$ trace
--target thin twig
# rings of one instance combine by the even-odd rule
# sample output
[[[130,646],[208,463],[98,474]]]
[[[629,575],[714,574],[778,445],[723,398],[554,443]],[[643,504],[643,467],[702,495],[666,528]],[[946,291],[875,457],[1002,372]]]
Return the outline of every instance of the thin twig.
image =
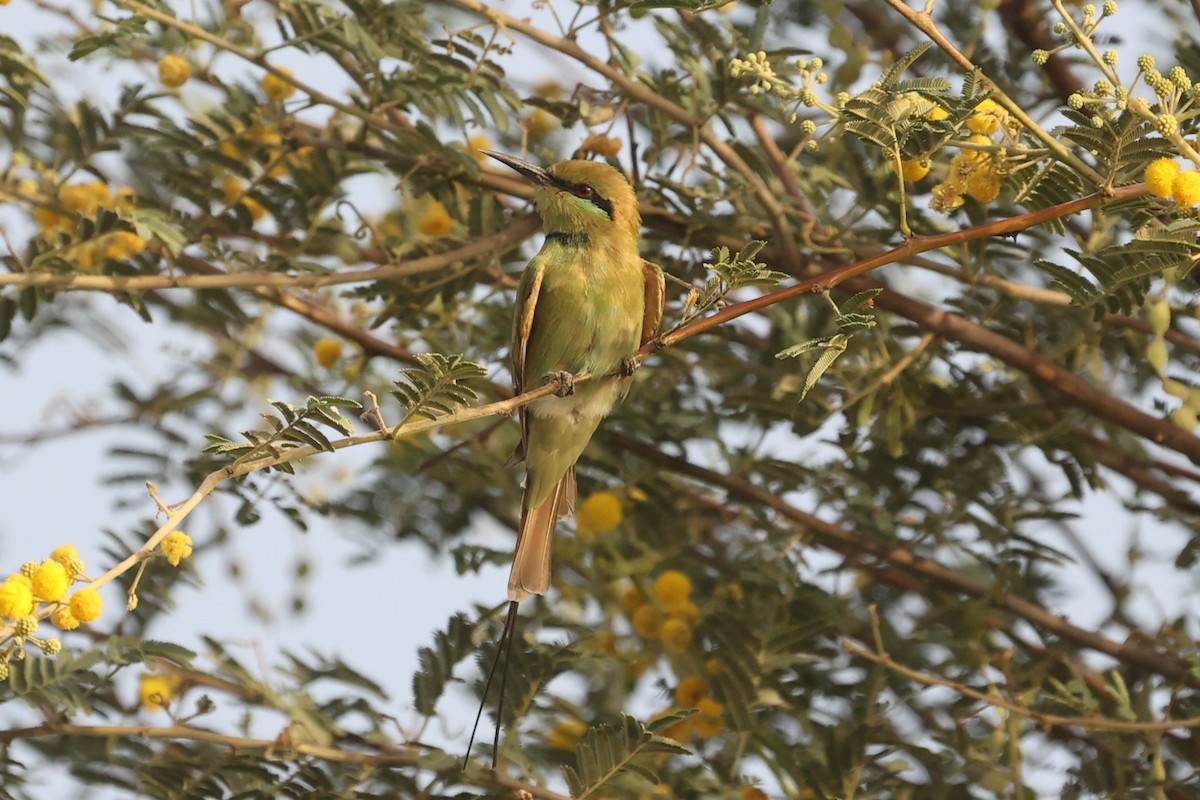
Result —
[[[857,655],[922,684],[948,688],[960,694],[1031,720],[1047,728],[1057,726],[1078,726],[1089,730],[1134,733],[1156,733],[1200,727],[1200,716],[1152,722],[1115,720],[1101,717],[1079,717],[1060,715],[1037,711],[993,692],[981,692],[962,683],[912,669],[894,660],[883,647],[876,611],[872,605],[872,624],[877,649],[873,652],[850,640],[843,640],[842,647],[845,651]]]
[[[466,262],[506,250],[531,235],[539,225],[537,215],[528,215],[496,233],[482,238],[454,250],[421,258],[364,269],[324,273],[291,274],[255,271],[230,273],[209,265],[214,274],[158,275],[97,275],[30,272],[0,275],[0,286],[38,287],[113,292],[133,292],[180,288],[199,290],[238,288],[287,288],[312,289],[356,283],[386,281],[438,272],[458,263]],[[202,260],[189,256],[180,259],[180,263],[194,266],[208,264]]]

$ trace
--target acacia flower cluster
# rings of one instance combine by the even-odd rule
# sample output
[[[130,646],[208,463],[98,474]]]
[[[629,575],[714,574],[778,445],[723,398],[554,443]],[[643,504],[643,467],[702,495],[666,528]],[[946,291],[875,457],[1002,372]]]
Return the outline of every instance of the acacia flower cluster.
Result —
[[[294,75],[292,70],[286,67],[275,67],[276,71],[281,73],[283,77],[274,73],[268,73],[261,79],[261,85],[264,92],[269,99],[274,102],[281,102],[291,96],[296,90],[296,86],[287,79]]]
[[[169,54],[162,57],[158,64],[158,72],[160,83],[169,88],[178,88],[188,81],[191,76],[191,66],[189,61],[183,56],[176,54]]]
[[[703,669],[714,675],[720,668],[716,659],[702,660],[694,645],[694,630],[701,614],[699,607],[692,601],[693,584],[688,575],[678,570],[670,569],[660,573],[653,583],[648,597],[635,585],[628,586],[620,598],[621,606],[629,617],[635,634],[644,640],[656,642],[661,645],[662,651],[652,651],[636,661],[633,676],[657,660],[660,652],[665,652],[678,674],[684,674],[675,693],[675,705],[663,714],[689,708],[698,709],[698,713],[672,724],[664,729],[663,734],[679,740],[715,737],[725,728],[724,706],[709,695],[708,679],[688,672],[692,663],[703,664]]]
[[[1144,178],[1151,193],[1164,199],[1169,198],[1182,207],[1192,207],[1200,203],[1200,172],[1193,169],[1182,169],[1175,160],[1167,158],[1159,158],[1149,164],[1144,172]]]
[[[338,340],[330,338],[320,338],[313,344],[313,352],[316,362],[322,367],[328,369],[332,367],[341,359],[344,349],[342,342]]]
[[[245,129],[218,142],[217,152],[231,163],[229,172],[223,167],[218,168],[216,177],[219,181],[223,201],[227,207],[244,210],[253,222],[265,218],[268,214],[267,208],[250,194],[258,182],[269,179],[279,179],[287,175],[290,167],[303,169],[309,166],[313,151],[311,146],[300,147],[293,150],[287,148],[277,122],[271,118],[271,107],[265,106],[260,110],[263,116],[262,123]],[[248,184],[242,177],[249,171],[253,176]]]
[[[180,682],[177,676],[148,673],[141,676],[139,684],[139,700],[141,705],[148,710],[167,710],[179,687]]]
[[[193,551],[193,544],[190,536],[183,532],[177,530],[168,534],[159,545],[160,551],[172,566],[177,567],[183,559],[189,558]]]
[[[64,545],[52,551],[49,558],[39,562],[25,562],[19,571],[8,576],[0,584],[0,615],[11,624],[12,636],[0,645],[0,681],[8,676],[10,661],[24,659],[27,645],[35,646],[50,657],[63,649],[59,638],[43,638],[36,636],[42,618],[49,616],[54,625],[63,630],[72,630],[99,617],[104,604],[95,588],[85,587],[68,596],[71,583],[88,581],[83,572],[85,565],[74,546]]]
[[[611,491],[603,490],[590,495],[581,503],[576,515],[577,524],[580,530],[589,533],[606,533],[616,528],[624,520],[624,512],[622,502],[619,496]]]
[[[933,188],[930,208],[941,213],[949,213],[962,205],[967,196],[983,204],[993,202],[999,195],[1003,178],[1008,174],[1007,150],[1003,143],[1015,139],[1018,128],[1003,107],[990,98],[985,98],[976,105],[971,116],[966,119],[964,126],[969,135],[958,142],[960,150],[950,161],[945,178]],[[1000,137],[999,143],[994,138],[998,133]]]
[[[652,589],[653,601],[645,597],[635,585],[622,596],[622,606],[631,616],[631,623],[636,634],[644,639],[659,641],[667,651],[677,653],[685,651],[693,641],[693,628],[700,615],[699,609],[690,599],[692,584],[689,576],[677,570],[667,570],[656,579]]]
[[[56,171],[32,164],[36,177],[26,177],[15,181],[6,194],[13,199],[28,204],[33,218],[40,228],[36,238],[41,242],[43,250],[73,264],[82,272],[93,273],[106,261],[120,262],[134,258],[146,251],[147,242],[132,229],[120,229],[98,234],[86,234],[80,219],[92,220],[102,211],[110,211],[127,218],[136,208],[134,189],[123,185],[114,192],[104,181],[64,183]],[[14,167],[23,167],[29,162],[20,154],[14,154]]]
[[[801,106],[820,108],[831,116],[836,116],[837,109],[820,98],[814,87],[828,83],[829,75],[823,69],[825,64],[821,58],[803,59],[794,64],[797,82],[794,83],[777,73],[764,50],[747,54],[744,58],[734,57],[729,62],[729,76],[739,79],[750,79],[749,91],[751,95],[771,95],[794,105],[785,118],[787,122],[795,122],[797,118],[796,109]]]

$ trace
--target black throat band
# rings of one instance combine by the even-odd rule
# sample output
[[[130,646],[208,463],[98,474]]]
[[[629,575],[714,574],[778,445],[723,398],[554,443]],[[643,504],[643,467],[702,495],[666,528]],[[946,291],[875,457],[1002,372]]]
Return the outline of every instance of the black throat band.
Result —
[[[546,240],[569,246],[584,246],[590,243],[590,238],[588,234],[584,232],[569,232],[557,231],[546,233]]]

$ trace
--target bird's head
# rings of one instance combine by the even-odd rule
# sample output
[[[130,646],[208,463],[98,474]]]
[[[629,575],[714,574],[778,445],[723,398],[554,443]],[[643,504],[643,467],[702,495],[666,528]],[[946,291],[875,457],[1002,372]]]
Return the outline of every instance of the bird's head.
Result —
[[[641,225],[636,196],[629,182],[619,170],[603,163],[579,160],[564,161],[546,169],[502,153],[484,150],[486,154],[500,161],[523,175],[535,184],[535,200],[542,216],[544,229],[549,232],[584,233],[599,237],[625,234],[637,237]]]

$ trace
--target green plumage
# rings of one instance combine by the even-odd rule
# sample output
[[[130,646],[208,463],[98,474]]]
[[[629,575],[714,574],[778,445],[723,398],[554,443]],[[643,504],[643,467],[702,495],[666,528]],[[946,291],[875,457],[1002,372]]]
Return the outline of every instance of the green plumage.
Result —
[[[596,162],[569,161],[544,170],[512,157],[491,154],[536,182],[535,200],[541,212],[547,242],[522,275],[514,320],[512,355],[514,388],[521,393],[565,373],[570,376],[586,372],[597,376],[566,395],[542,398],[521,409],[522,448],[527,471],[518,542],[509,583],[509,598],[514,601],[548,591],[550,579],[550,557],[556,520],[573,511],[575,500],[574,466],[603,418],[628,389],[628,378],[600,379],[617,371],[656,332],[662,313],[663,281],[661,271],[641,259],[639,252],[640,217],[634,191],[620,171]]]
[[[546,170],[502,153],[483,151],[534,181],[547,241],[522,275],[514,318],[512,352],[514,388],[518,394],[556,378],[561,381],[560,395],[542,398],[521,408],[522,443],[520,449],[527,471],[517,544],[508,584],[509,608],[494,664],[484,685],[485,699],[502,653],[511,649],[520,601],[532,594],[545,594],[550,585],[553,537],[558,518],[574,511],[575,495],[574,466],[603,418],[627,391],[634,353],[657,334],[663,311],[664,283],[662,271],[639,257],[640,218],[635,193],[623,174],[608,165],[584,161],[567,161]],[[571,377],[588,371],[594,378],[575,387]],[[505,680],[502,676],[497,719],[501,718]],[[500,732],[497,727],[492,765],[495,769]],[[476,727],[484,709],[481,701]],[[619,379],[605,377],[620,371]]]

